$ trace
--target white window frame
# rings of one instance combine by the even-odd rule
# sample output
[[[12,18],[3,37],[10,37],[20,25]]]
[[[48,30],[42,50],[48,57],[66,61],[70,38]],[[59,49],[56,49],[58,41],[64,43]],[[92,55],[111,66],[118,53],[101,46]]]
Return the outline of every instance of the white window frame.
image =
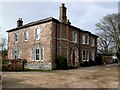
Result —
[[[83,50],[82,53],[82,61],[89,61],[89,51],[87,50]],[[86,55],[83,55],[83,51],[85,54]],[[84,60],[83,58],[84,56]]]
[[[34,35],[35,39],[35,40],[39,40],[40,38],[40,27],[36,26],[34,31],[35,37]]]
[[[19,58],[19,51],[17,47],[13,47],[15,48],[12,50],[12,59],[15,59]],[[16,55],[16,58],[15,57]]]
[[[82,44],[86,44],[86,37],[84,33],[82,36]]]
[[[92,50],[91,55],[91,60],[93,60],[94,62],[95,58],[95,54]]]
[[[87,36],[87,43],[85,44],[89,45],[89,36]]]
[[[75,43],[77,43],[77,37],[78,35],[76,31],[72,31],[72,41]]]
[[[84,49],[82,52],[82,61],[86,61],[86,52]],[[83,55],[83,51],[85,54],[85,55]],[[84,60],[83,58],[84,56]]]
[[[92,38],[92,46],[95,46],[95,40],[96,39]]]
[[[15,32],[14,35],[14,40],[16,44],[18,41],[18,32]]]
[[[86,61],[89,61],[89,51],[86,51]]]
[[[23,38],[24,38],[24,41],[28,41],[28,29],[26,29],[23,31]],[[25,36],[25,35],[27,35]],[[26,33],[26,34],[25,34]]]
[[[40,60],[40,48],[36,48],[35,51],[35,58],[36,62],[38,60]],[[37,58],[37,56],[38,56],[38,57]]]
[[[32,60],[35,61],[43,61],[44,59],[44,48],[42,47],[40,48],[32,48]],[[39,55],[39,60],[37,60],[36,56]],[[35,50],[39,50],[39,52],[40,53],[36,54],[37,51]],[[34,50],[34,51],[33,52],[33,50]],[[34,59],[33,60],[33,58],[34,58]]]

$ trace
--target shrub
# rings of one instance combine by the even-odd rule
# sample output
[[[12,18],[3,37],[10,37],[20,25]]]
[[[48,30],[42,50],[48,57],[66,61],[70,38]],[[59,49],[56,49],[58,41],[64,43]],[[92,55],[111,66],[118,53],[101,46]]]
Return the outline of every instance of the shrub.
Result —
[[[61,56],[58,56],[56,60],[56,69],[61,70],[61,69],[64,70],[68,69],[67,59]]]
[[[116,54],[117,57],[119,62],[120,62],[120,52],[119,50]]]
[[[22,59],[16,59],[12,60],[8,59],[3,59],[2,62],[2,70],[5,71],[23,71],[24,69],[24,65],[26,65],[27,61],[28,60]]]
[[[89,64],[92,66],[96,65],[96,62],[92,60],[91,61],[90,59]]]
[[[89,66],[89,62],[87,61],[85,61],[80,64],[80,65],[84,67],[88,67]]]

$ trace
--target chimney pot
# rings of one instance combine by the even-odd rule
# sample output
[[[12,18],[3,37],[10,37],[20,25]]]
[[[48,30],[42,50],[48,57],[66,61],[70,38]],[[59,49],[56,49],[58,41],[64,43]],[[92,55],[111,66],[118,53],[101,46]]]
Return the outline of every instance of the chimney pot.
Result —
[[[70,26],[71,22],[68,20],[67,21],[67,22]]]
[[[62,7],[63,6],[66,4],[62,3]]]
[[[22,21],[22,18],[17,19]]]

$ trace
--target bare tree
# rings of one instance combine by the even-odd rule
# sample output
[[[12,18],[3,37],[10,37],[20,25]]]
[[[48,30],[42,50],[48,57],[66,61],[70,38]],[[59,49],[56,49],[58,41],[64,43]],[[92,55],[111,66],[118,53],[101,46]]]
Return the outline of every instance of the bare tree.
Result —
[[[7,43],[7,39],[6,38],[2,38],[1,37],[0,46],[2,50],[6,50]]]
[[[112,39],[111,38],[106,35],[108,34],[102,33],[98,33],[100,34],[96,34],[99,36],[98,41],[98,48],[103,51],[107,52],[111,51],[108,49],[112,48],[112,47],[111,43],[112,45],[111,41]]]
[[[97,29],[96,27],[96,29],[102,31],[102,34],[100,38],[98,39],[101,39],[100,45],[102,41],[103,42],[106,43],[102,45],[104,45],[104,48],[105,46],[107,50],[108,45],[115,45],[113,46],[117,49],[115,50],[118,50],[120,46],[120,26],[118,24],[119,19],[118,21],[118,19],[120,14],[109,14],[105,16],[105,18],[104,16],[102,20],[100,20],[100,22],[96,24]]]

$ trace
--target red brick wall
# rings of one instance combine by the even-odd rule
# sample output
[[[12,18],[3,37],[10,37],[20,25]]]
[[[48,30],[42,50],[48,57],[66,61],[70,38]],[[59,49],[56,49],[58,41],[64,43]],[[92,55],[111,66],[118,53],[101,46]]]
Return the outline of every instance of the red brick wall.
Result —
[[[79,31],[74,28],[67,26],[69,25],[61,24],[57,24],[57,42],[56,39],[56,23],[53,23],[53,30],[52,28],[53,37],[52,41],[55,43],[51,45],[53,45],[53,49],[54,53],[53,51],[52,55],[55,59],[56,51],[55,53],[56,47],[56,41],[57,43],[57,55],[63,56],[63,57],[67,58],[69,66],[70,64],[71,66],[71,52],[72,48],[77,47],[74,45],[77,45],[78,46],[80,51],[80,55],[79,58],[80,56],[80,61],[82,61],[82,50],[84,50],[95,51],[96,54],[96,47],[97,46],[93,47],[91,45],[91,39],[92,37],[96,38],[93,36],[89,33],[84,32],[85,35],[88,36],[89,36],[89,45],[83,45],[82,42],[82,36],[83,32],[81,31]],[[77,43],[73,43],[72,40],[72,31],[75,31],[73,30],[77,31],[78,35],[78,41]],[[86,41],[87,43],[87,38]],[[98,39],[94,39],[96,40]],[[95,45],[97,45],[96,43]]]
[[[20,57],[21,59],[24,58],[28,60],[28,62],[34,63],[31,60],[32,54],[31,49],[32,51],[32,47],[31,46],[36,43],[37,43],[43,44],[44,50],[44,61],[42,62],[34,62],[37,63],[42,63],[47,64],[51,62],[53,70],[56,66],[55,65],[55,59],[57,55],[58,55],[62,56],[66,58],[68,62],[69,67],[70,66],[72,65],[71,60],[71,53],[73,49],[78,47],[80,51],[80,61],[82,61],[82,50],[96,51],[95,52],[96,54],[97,46],[97,39],[95,39],[95,47],[92,47],[91,44],[91,39],[92,37],[96,38],[94,36],[89,33],[81,31],[68,25],[62,23],[48,22],[49,23],[45,23],[37,25],[38,26],[40,26],[41,30],[41,39],[37,41],[34,40],[34,32],[35,26],[33,26],[29,27],[29,34],[28,41],[24,42],[23,39],[23,31],[24,29],[17,30],[19,33],[19,40],[17,44],[14,43],[14,32],[16,32],[17,31],[9,32],[8,35],[8,58],[10,59],[12,58],[12,54],[11,50],[17,45],[20,49]],[[82,42],[82,36],[83,32],[85,35],[89,35],[90,39],[89,37],[90,44],[88,45],[83,45]],[[75,44],[72,40],[72,31],[76,31],[78,35],[78,42],[76,43]],[[57,34],[57,39],[56,37]],[[79,66],[79,63],[78,64]]]
[[[25,29],[16,30],[18,31],[9,32],[8,35],[8,58],[11,59],[12,59],[12,49],[17,45],[20,49],[20,57],[18,57],[22,59],[24,58],[28,60],[26,61],[33,63],[32,59],[31,61],[32,57],[32,45],[40,43],[43,44],[44,52],[44,58],[43,63],[46,64],[51,63],[51,22],[46,23],[37,25],[36,26],[40,26],[41,34],[40,32],[41,36],[40,34],[40,40],[34,40],[34,32],[35,26],[34,26],[29,27],[28,34],[29,32],[28,37],[28,41],[24,42],[26,41],[23,41],[23,30]],[[19,36],[18,43],[14,43],[14,33],[17,32],[19,33]],[[38,62],[40,63],[41,63],[43,62]],[[39,61],[35,61],[37,62]]]

